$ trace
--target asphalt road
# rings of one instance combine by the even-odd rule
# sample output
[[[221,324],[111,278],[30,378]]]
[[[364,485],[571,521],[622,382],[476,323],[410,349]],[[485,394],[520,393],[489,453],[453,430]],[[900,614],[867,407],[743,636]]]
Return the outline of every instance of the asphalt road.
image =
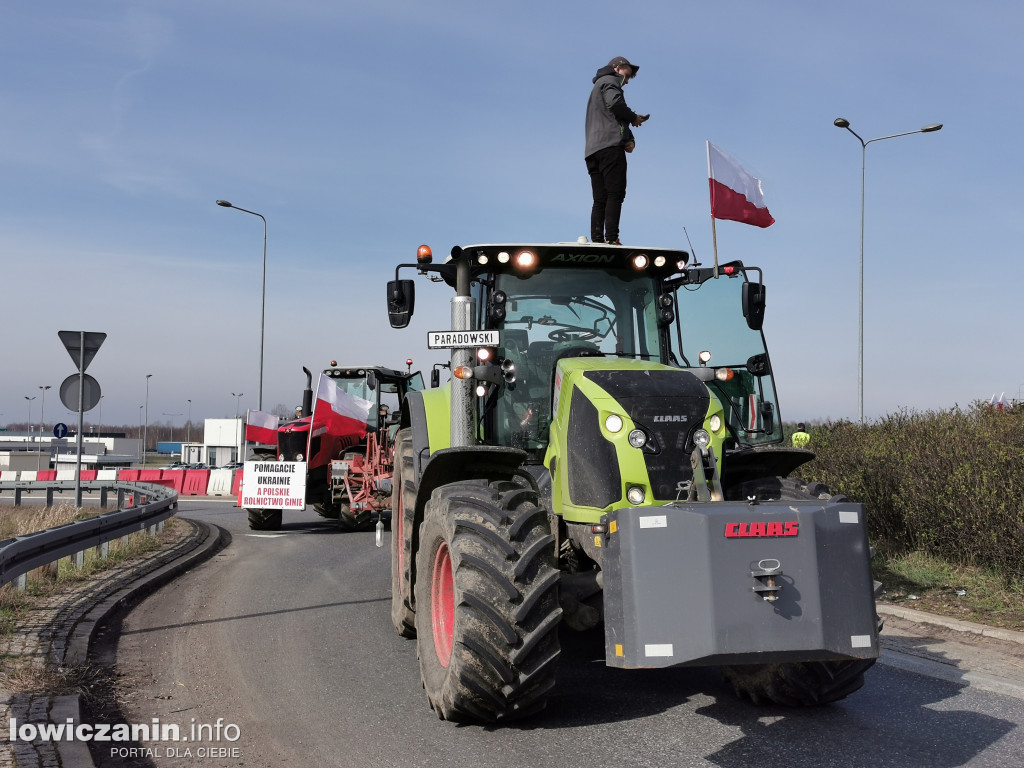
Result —
[[[125,700],[121,712],[129,723],[176,723],[185,736],[193,723],[237,725],[236,741],[205,739],[186,743],[152,745],[154,753],[132,765],[179,766],[481,766],[695,766],[878,767],[1019,766],[1024,749],[1024,702],[880,664],[869,670],[865,687],[841,703],[818,709],[757,708],[736,699],[714,669],[623,671],[604,667],[602,637],[565,633],[558,685],[546,711],[529,722],[497,728],[455,725],[436,720],[421,689],[415,643],[396,636],[389,619],[390,588],[387,532],[383,548],[375,548],[373,534],[341,534],[312,512],[287,518],[281,534],[255,534],[246,527],[244,512],[229,503],[182,501],[179,514],[217,524],[230,533],[231,542],[221,553],[151,596],[108,633],[107,655],[116,661]],[[210,746],[237,749],[212,759],[197,756]],[[103,765],[128,765],[118,758]]]

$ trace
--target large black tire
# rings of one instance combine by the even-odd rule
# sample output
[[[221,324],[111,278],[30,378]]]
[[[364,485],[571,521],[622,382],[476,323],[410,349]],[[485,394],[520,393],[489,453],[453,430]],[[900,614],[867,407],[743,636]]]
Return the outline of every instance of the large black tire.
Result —
[[[251,530],[264,531],[275,531],[280,530],[282,523],[282,511],[279,509],[247,509],[248,523]]]
[[[391,616],[394,627],[400,636],[412,639],[416,636],[415,614],[411,584],[412,564],[412,536],[417,482],[414,473],[413,452],[411,431],[403,430],[397,435],[392,488],[391,557],[392,591]]]
[[[723,666],[721,672],[739,697],[748,699],[755,704],[778,704],[795,707],[824,705],[843,699],[863,686],[865,671],[875,663],[875,659],[856,659],[851,660]],[[760,500],[780,500],[791,501],[828,500],[832,498],[828,486],[817,482],[808,483],[798,478],[775,478],[749,481],[738,486],[731,495],[739,500],[753,496]]]
[[[334,505],[323,503],[315,503],[313,507],[317,514],[327,519],[338,519],[339,515],[339,508]]]
[[[422,682],[430,705],[440,719],[485,722],[517,719],[542,710],[553,686],[560,649],[558,635],[561,612],[558,604],[555,542],[546,512],[538,506],[537,492],[514,482],[459,481],[436,489],[428,502],[420,531],[415,583],[417,638]]]

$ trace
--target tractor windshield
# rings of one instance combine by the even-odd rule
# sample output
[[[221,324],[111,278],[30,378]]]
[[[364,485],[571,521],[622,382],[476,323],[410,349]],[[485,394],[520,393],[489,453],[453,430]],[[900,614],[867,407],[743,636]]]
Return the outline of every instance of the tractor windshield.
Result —
[[[540,461],[547,446],[555,361],[561,357],[594,354],[660,360],[661,354],[656,317],[656,286],[653,278],[632,271],[547,268],[526,278],[511,274],[496,274],[494,293],[504,294],[505,319],[497,326],[502,333],[499,354],[511,360],[516,368],[516,383],[500,388],[495,409],[497,443],[523,449]],[[487,306],[481,306],[482,313],[486,315]]]
[[[707,366],[715,368],[729,367],[735,372],[731,381],[710,381],[709,386],[724,406],[730,431],[737,444],[747,446],[778,442],[782,439],[782,428],[769,360],[762,332],[749,329],[742,311],[742,288],[745,281],[743,273],[711,279],[698,286],[681,286],[677,292],[680,332],[673,342],[681,347],[673,351],[684,366],[700,367],[698,356],[703,350],[711,353]]]

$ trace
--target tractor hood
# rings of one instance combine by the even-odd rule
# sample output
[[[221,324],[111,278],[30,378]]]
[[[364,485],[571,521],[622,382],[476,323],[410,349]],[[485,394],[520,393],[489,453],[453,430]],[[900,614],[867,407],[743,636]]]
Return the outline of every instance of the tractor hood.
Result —
[[[721,459],[725,430],[720,418],[717,432],[706,426],[712,415],[723,413],[721,404],[702,381],[688,371],[651,362],[605,357],[561,359],[556,366],[549,450],[545,461],[553,477],[558,474],[562,509],[566,510],[566,519],[596,523],[602,511],[629,505],[625,495],[630,488],[641,488],[646,504],[686,499],[692,477],[690,457],[694,449],[693,434],[698,429],[708,430],[715,455]]]

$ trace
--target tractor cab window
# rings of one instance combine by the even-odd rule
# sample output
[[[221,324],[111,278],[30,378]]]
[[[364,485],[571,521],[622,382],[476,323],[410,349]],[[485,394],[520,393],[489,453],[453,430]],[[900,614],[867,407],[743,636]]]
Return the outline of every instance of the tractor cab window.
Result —
[[[547,268],[526,278],[511,274],[497,274],[494,289],[505,294],[505,317],[501,323],[488,325],[501,331],[500,356],[510,359],[516,367],[516,382],[499,388],[493,408],[495,425],[494,443],[525,449],[536,460],[541,460],[547,446],[555,363],[563,357],[597,355],[659,360],[661,353],[657,328],[651,308],[655,302],[656,287],[652,278],[631,271]],[[481,315],[486,318],[487,307],[481,306]]]
[[[782,439],[782,427],[769,359],[762,332],[749,329],[742,313],[742,299],[743,274],[711,279],[696,287],[681,286],[677,292],[682,348],[673,350],[683,366],[700,367],[698,356],[703,350],[711,353],[707,366],[715,368],[730,367],[735,373],[730,381],[712,381],[708,385],[724,406],[730,432],[738,445],[754,445],[777,442]],[[673,333],[674,346],[680,342]]]

